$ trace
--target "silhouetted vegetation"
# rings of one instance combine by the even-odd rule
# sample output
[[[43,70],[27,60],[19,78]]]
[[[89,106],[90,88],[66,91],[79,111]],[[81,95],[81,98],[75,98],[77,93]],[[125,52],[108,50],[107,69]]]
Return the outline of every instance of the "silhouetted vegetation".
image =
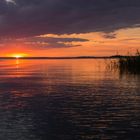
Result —
[[[118,61],[116,62],[114,62],[112,66],[115,68],[119,68],[119,70],[121,74],[124,73],[136,74],[140,74],[140,53],[138,50],[135,56],[132,56],[120,57]]]

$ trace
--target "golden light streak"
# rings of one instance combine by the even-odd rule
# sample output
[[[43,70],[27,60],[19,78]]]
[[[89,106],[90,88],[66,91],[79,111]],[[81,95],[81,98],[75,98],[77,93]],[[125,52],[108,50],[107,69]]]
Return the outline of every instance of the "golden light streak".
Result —
[[[9,57],[13,57],[17,59],[20,58],[27,57],[27,54],[21,53],[16,53],[18,54],[13,54],[9,55]]]

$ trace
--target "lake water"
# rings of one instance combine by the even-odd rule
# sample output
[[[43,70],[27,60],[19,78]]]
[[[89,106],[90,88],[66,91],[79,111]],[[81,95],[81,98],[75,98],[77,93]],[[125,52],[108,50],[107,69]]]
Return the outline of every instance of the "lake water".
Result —
[[[140,76],[138,75],[120,74],[118,70],[110,70],[107,66],[110,60],[86,59],[76,60],[71,60],[0,60],[0,140],[95,140],[136,140],[140,140]]]

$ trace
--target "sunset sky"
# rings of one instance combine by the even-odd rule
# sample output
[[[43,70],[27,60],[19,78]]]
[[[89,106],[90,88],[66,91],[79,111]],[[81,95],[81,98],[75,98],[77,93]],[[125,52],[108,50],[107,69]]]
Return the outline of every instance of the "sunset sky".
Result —
[[[0,46],[1,50],[0,52],[0,56],[14,56],[18,55],[25,56],[107,56],[119,54],[126,55],[129,53],[132,54],[138,49],[140,49],[140,0],[0,0]]]

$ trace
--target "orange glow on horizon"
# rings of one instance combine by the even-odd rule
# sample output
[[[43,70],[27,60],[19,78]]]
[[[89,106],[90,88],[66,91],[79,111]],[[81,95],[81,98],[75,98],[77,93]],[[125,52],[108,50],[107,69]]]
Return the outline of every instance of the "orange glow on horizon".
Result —
[[[27,57],[64,57],[85,56],[110,56],[118,54],[121,55],[128,55],[128,51],[130,55],[132,55],[136,53],[136,49],[140,51],[140,38],[139,34],[140,32],[140,28],[129,28],[127,29],[123,29],[115,31],[114,36],[110,37],[105,37],[108,36],[104,33],[96,32],[89,33],[73,34],[65,34],[61,35],[51,34],[46,34],[38,36],[37,40],[35,39],[33,40],[29,38],[26,39],[5,41],[4,43],[0,43],[0,46],[2,51],[0,53],[0,57],[12,57],[16,58]],[[69,38],[74,38],[85,39],[89,41],[75,41],[69,42]],[[53,41],[49,42],[50,41],[46,38],[56,38],[57,41],[54,40],[54,43]],[[45,39],[49,41],[44,42]],[[68,42],[67,43],[67,39],[64,38],[68,38]],[[62,37],[62,41],[61,43],[61,39]],[[108,35],[111,36],[111,34]],[[60,43],[59,41],[60,38]]]
[[[29,55],[22,53],[17,53],[13,54],[6,55],[9,57],[13,57],[18,59],[19,58],[27,57]]]

